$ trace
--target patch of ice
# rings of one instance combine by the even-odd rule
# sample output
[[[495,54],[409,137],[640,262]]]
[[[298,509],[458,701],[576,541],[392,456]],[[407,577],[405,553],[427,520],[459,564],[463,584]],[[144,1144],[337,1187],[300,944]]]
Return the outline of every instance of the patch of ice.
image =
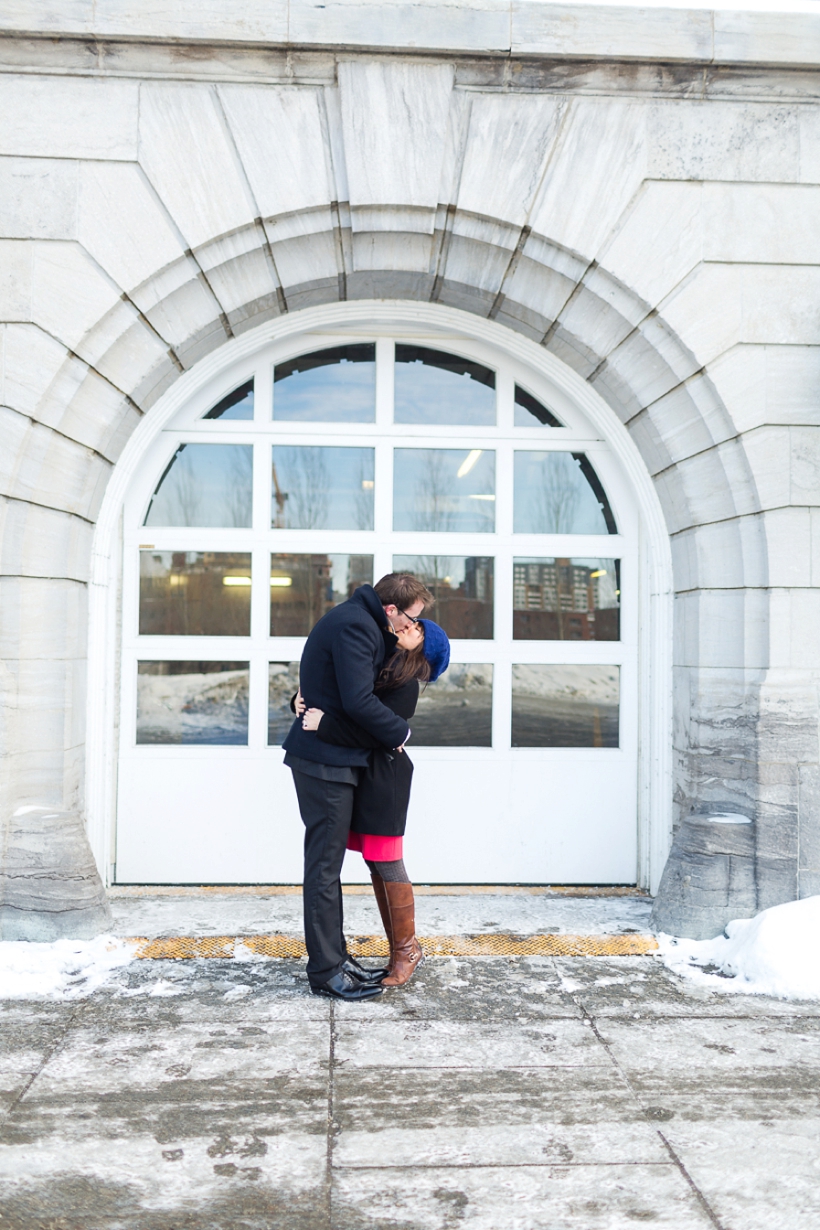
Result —
[[[236,940],[234,944],[233,955],[233,960],[241,962],[255,963],[264,962],[269,959],[263,954],[255,951],[249,947],[241,940]]]
[[[252,986],[245,984],[240,984],[231,989],[224,994],[223,999],[231,1001],[243,998],[252,993]]]
[[[115,969],[127,964],[134,958],[136,946],[110,935],[104,935],[89,941],[60,940],[50,943],[36,943],[20,941],[0,941],[0,999],[64,999],[83,998],[103,985]]]
[[[711,989],[731,993],[764,994],[786,999],[820,999],[820,963],[816,957],[820,947],[820,895],[768,908],[752,919],[736,920],[729,923],[724,934],[712,940],[694,941],[662,934],[658,936],[660,956],[671,970]]]

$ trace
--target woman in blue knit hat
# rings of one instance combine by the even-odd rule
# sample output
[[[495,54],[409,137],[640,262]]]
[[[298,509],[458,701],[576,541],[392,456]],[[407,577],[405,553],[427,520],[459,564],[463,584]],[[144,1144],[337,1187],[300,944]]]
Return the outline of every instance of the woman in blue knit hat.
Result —
[[[377,743],[362,727],[346,718],[336,718],[318,709],[307,709],[303,715],[303,728],[315,731],[321,740],[343,746],[373,749],[356,790],[353,816],[347,847],[361,852],[369,868],[374,890],[390,948],[390,958],[382,982],[383,986],[398,986],[407,983],[424,958],[415,933],[414,893],[403,863],[403,841],[414,765],[404,749],[388,749]],[[397,632],[398,647],[381,672],[375,686],[376,695],[391,710],[409,722],[415,713],[421,684],[432,682],[448,668],[450,652],[448,637],[438,625],[427,619],[415,619],[406,631]]]

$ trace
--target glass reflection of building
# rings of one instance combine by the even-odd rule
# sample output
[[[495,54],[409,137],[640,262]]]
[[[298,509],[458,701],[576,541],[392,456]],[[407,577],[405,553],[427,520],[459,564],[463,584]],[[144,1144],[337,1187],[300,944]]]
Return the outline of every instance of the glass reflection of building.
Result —
[[[584,561],[567,558],[537,560],[515,560],[513,573],[514,639],[619,640],[619,590],[616,573],[618,561]]]

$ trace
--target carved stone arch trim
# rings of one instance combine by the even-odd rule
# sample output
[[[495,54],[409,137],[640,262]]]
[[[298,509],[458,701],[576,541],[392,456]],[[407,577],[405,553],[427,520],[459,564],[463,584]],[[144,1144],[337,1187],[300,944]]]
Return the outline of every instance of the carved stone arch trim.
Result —
[[[111,861],[116,788],[118,673],[118,599],[122,508],[129,485],[145,452],[191,395],[211,382],[223,370],[271,342],[312,330],[338,327],[419,325],[464,336],[491,345],[546,376],[584,413],[608,444],[632,487],[640,513],[641,578],[639,592],[641,684],[639,814],[639,881],[655,891],[668,853],[671,832],[672,774],[672,559],[664,514],[649,473],[629,432],[596,390],[554,354],[506,326],[450,306],[405,301],[361,301],[323,305],[283,315],[230,340],[206,356],[168,389],[139,423],[125,447],[108,484],[93,540],[89,605],[87,756],[86,794],[89,836],[100,868],[107,870]]]

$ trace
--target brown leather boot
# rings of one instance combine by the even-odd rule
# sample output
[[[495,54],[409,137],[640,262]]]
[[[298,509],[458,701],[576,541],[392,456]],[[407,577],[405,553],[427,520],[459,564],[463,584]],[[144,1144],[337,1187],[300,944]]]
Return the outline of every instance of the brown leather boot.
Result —
[[[413,884],[383,881],[389,911],[392,937],[392,960],[389,974],[382,982],[382,986],[401,986],[408,982],[417,968],[423,963],[424,956],[415,934],[414,897]]]
[[[391,972],[393,959],[393,944],[391,918],[385,888],[385,883],[380,875],[371,869],[370,873],[375,897],[389,946],[389,953],[387,963],[387,972]]]

